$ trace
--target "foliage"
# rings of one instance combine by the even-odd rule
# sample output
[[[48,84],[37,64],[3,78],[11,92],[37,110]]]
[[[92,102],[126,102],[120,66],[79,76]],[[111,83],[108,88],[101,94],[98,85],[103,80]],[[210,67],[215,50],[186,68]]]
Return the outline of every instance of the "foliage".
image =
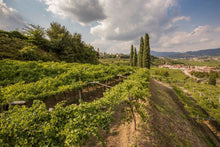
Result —
[[[50,24],[50,28],[45,31],[45,30],[42,26],[30,24],[24,28],[24,35],[17,31],[8,32],[0,30],[0,59],[11,58],[9,59],[26,60],[35,60],[52,61],[50,60],[57,61],[76,62],[85,63],[89,63],[98,64],[98,54],[95,50],[93,46],[87,44],[81,40],[81,35],[77,33],[71,34],[66,28],[66,27],[54,22]],[[46,34],[49,38],[49,41],[46,37]]]
[[[72,35],[70,33],[65,27],[66,26],[62,26],[59,24],[54,22],[50,24],[50,28],[47,30],[47,34],[50,39],[51,50],[56,53],[59,58],[67,62],[72,62],[91,63],[98,63],[98,54],[91,45],[88,45],[81,41],[81,35],[76,33]]]
[[[127,59],[120,59],[120,60],[116,58],[104,58],[102,59],[103,58],[99,59],[99,62],[103,64],[111,65],[115,64],[113,65],[124,65],[129,66],[130,64],[130,59],[128,58],[129,59],[125,58]]]
[[[71,45],[71,35],[69,31],[64,27],[66,26],[61,26],[61,25],[55,22],[54,22],[50,24],[50,28],[47,30],[47,34],[50,40],[52,52],[53,51],[57,53],[59,53],[66,49],[67,47]]]
[[[137,66],[137,51],[135,47],[133,58],[133,65],[136,66]]]
[[[151,69],[151,73],[152,77],[156,78],[156,79],[164,81],[170,83],[174,84],[177,88],[176,89],[179,87],[182,87],[189,91],[193,98],[195,99],[199,106],[200,106],[212,117],[220,124],[220,105],[219,101],[220,95],[220,88],[217,86],[210,85],[202,83],[198,83],[198,82],[192,79],[185,75],[182,71],[178,70],[163,68],[159,69],[154,67],[154,68]],[[169,72],[169,76],[165,76],[158,74],[154,74],[157,73],[161,73],[158,71],[162,71],[162,73],[165,73],[167,71]],[[194,109],[193,107],[192,110]]]
[[[203,114],[202,110],[198,108],[198,107],[194,101],[189,97],[186,94],[182,89],[177,86],[178,85],[173,84],[172,86],[179,98],[182,103],[183,105],[184,103],[184,108],[189,112],[191,117],[195,117],[194,118],[198,116],[203,118],[208,117],[204,114]]]
[[[130,58],[130,66],[134,66],[133,60],[134,56],[134,54],[133,45],[131,45]]]
[[[167,70],[163,70],[160,69],[156,70],[155,71],[155,75],[160,75],[161,76],[168,77],[169,76],[169,72]]]
[[[109,130],[109,125],[111,121],[111,116],[117,106],[121,103],[125,102],[130,103],[136,112],[145,120],[147,116],[140,102],[145,100],[145,98],[149,96],[149,71],[145,69],[141,69],[134,74],[129,77],[124,82],[117,85],[111,89],[105,92],[103,97],[90,103],[82,102],[78,105],[71,105],[64,107],[64,103],[60,103],[55,107],[54,111],[50,112],[47,110],[45,105],[40,101],[34,101],[32,107],[28,108],[24,106],[20,107],[16,106],[7,111],[0,114],[0,144],[3,146],[82,146],[90,137],[95,137],[104,144],[103,138],[99,131],[104,130]],[[135,101],[130,102],[128,95],[128,91],[134,100]]]
[[[215,86],[216,84],[216,74],[215,73],[211,71],[209,75],[208,84],[213,85]]]
[[[1,31],[0,29],[0,59],[8,58],[15,59],[19,59],[19,53],[18,51],[28,45],[27,38],[23,35],[20,33],[16,31],[11,32]]]
[[[3,104],[13,101],[18,100],[27,100],[40,99],[42,100],[50,96],[55,95],[62,93],[66,91],[70,91],[80,89],[84,86],[89,82],[98,81],[102,82],[113,79],[119,75],[124,75],[134,70],[130,67],[123,66],[119,66],[111,65],[113,66],[101,65],[82,64],[70,63],[38,62],[30,62],[26,63],[17,61],[10,61],[5,60],[5,61],[0,62],[3,69],[0,73],[3,81],[1,83],[3,86],[8,85],[8,86],[2,88],[1,90],[2,94]],[[8,67],[10,69],[4,69]],[[15,84],[11,86],[10,84]]]
[[[208,72],[204,72],[192,71],[190,74],[198,78],[205,78],[209,77],[209,73]]]
[[[150,47],[149,40],[149,36],[146,32],[145,37],[144,43],[143,54],[143,67],[148,67],[146,68],[150,69],[151,60],[150,57],[151,59],[150,52]]]
[[[144,44],[144,40],[142,36],[141,35],[140,42],[140,48],[138,54],[138,65],[139,67],[143,67],[143,54]]]
[[[47,50],[45,51],[49,51],[49,42],[46,38],[45,40],[46,33],[43,27],[42,27],[38,25],[28,24],[30,25],[25,26],[24,31],[24,33],[27,37],[29,42],[30,42],[42,49]]]
[[[37,50],[37,47],[35,46],[27,46],[23,48],[24,49],[19,50],[20,56],[21,56],[23,60],[28,60],[32,61],[33,60],[37,60],[39,57],[39,55],[36,50]]]

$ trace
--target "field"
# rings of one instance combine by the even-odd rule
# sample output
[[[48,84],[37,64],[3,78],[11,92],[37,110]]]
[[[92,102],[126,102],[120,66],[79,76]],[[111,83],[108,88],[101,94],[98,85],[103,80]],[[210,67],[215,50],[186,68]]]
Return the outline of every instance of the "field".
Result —
[[[30,61],[32,62],[27,62],[7,60],[1,60],[1,78],[4,79],[1,83],[1,105],[17,100],[34,101],[31,107],[21,106],[10,107],[8,111],[3,111],[0,115],[0,124],[1,128],[0,135],[0,144],[4,146],[26,145],[27,146],[31,145],[50,146],[81,146],[89,138],[94,137],[104,144],[100,131],[109,130],[109,125],[112,120],[111,116],[118,105],[122,103],[126,104],[124,109],[129,117],[128,118],[132,119],[132,115],[135,111],[143,118],[147,117],[141,102],[145,100],[144,97],[149,97],[149,90],[148,86],[149,82],[149,71],[145,69],[135,70],[133,68],[125,66],[110,65],[97,65],[70,63],[42,62]],[[57,104],[52,112],[47,109],[46,104],[42,102],[45,101],[51,96],[58,99],[61,94],[76,90],[81,90],[91,82],[98,81],[101,83],[106,83],[106,81],[115,79],[119,75],[127,75],[130,74],[123,82],[118,84],[110,89],[106,89],[102,98],[96,99],[90,102],[85,102],[79,97],[77,101],[80,103],[76,104],[66,105],[64,101]]]
[[[125,65],[129,66],[130,64],[130,63],[129,59],[123,58],[119,59],[117,58],[102,58],[98,60],[103,64],[109,64],[113,65],[111,64],[121,65]]]
[[[188,96],[184,93],[189,93],[196,101],[187,101],[183,102],[186,103],[185,107],[191,112],[191,116],[193,117],[197,117],[204,118],[213,117],[220,125],[220,101],[219,103],[220,95],[220,88],[217,86],[210,85],[203,83],[199,83],[196,81],[186,76],[182,71],[178,70],[169,69],[163,68],[152,68],[151,73],[152,77],[161,81],[172,84],[177,93],[178,93],[183,97],[184,97]],[[196,109],[196,105],[198,105],[202,107],[207,113],[208,111],[208,116],[203,116],[205,115],[199,111],[201,110]]]
[[[177,59],[179,60],[173,59],[165,59],[166,63],[169,64],[181,64],[195,66],[208,66],[213,67],[220,68],[220,60],[206,59],[200,59],[196,60],[188,59],[189,60],[183,59]]]
[[[13,101],[18,100],[30,100],[39,99],[43,100],[48,97],[71,91],[77,90],[81,90],[85,87],[91,82],[95,81],[104,82],[115,79],[119,75],[124,75],[129,74],[134,71],[131,67],[121,66],[94,65],[88,64],[66,63],[42,62],[31,61],[31,62],[14,61],[10,60],[4,60],[0,63],[2,68],[1,73],[1,104],[6,104]]]
[[[219,123],[219,112],[220,107],[216,96],[220,95],[219,87],[198,83],[178,70],[162,69],[154,67],[150,70],[142,68],[126,66],[130,61],[121,59],[119,64],[115,59],[100,59],[103,64],[89,64],[58,62],[27,61],[7,60],[0,60],[1,69],[0,73],[1,77],[1,99],[0,103],[1,107],[0,122],[0,145],[3,146],[106,146],[119,146],[121,143],[127,146],[134,145],[146,146],[154,144],[160,146],[162,142],[168,146],[189,145],[202,145],[206,144],[211,145],[218,144],[210,130],[206,131],[202,130],[192,119],[201,118],[214,119]],[[26,105],[11,105],[10,102],[26,100]],[[168,82],[172,88],[163,84]],[[186,126],[187,132],[182,131]],[[189,95],[194,98],[189,100]]]

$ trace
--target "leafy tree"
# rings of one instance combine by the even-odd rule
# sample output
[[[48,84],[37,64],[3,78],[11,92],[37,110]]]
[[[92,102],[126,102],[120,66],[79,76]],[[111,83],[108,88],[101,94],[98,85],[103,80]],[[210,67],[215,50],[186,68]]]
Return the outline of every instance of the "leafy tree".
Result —
[[[138,65],[139,67],[143,67],[143,54],[144,42],[143,38],[141,35],[140,42],[140,47],[138,55]]]
[[[137,66],[137,52],[135,47],[135,49],[133,59],[133,66]]]
[[[27,37],[23,35],[23,34],[18,31],[13,31],[9,32],[10,37],[13,37],[23,39],[27,39]]]
[[[74,62],[89,63],[98,63],[98,54],[95,50],[93,46],[87,44],[81,40],[81,34],[76,33],[72,34],[63,26],[55,22],[50,24],[50,28],[46,30],[38,25],[29,24],[22,30],[24,30],[23,34],[17,31],[8,32],[6,31],[0,30],[0,40],[1,44],[0,49],[0,59],[9,58],[14,59],[29,60],[58,61]],[[49,39],[45,39],[46,35],[47,35]]]
[[[130,66],[134,66],[133,63],[133,58],[134,54],[133,45],[131,45],[130,58]]]
[[[23,28],[24,32],[24,33],[27,37],[29,42],[34,43],[32,44],[36,45],[41,48],[47,50],[49,48],[48,45],[48,40],[46,39],[45,38],[46,33],[45,32],[44,28],[38,25],[28,24],[30,25],[25,26],[24,30]],[[12,33],[15,34],[15,33],[16,32]]]
[[[19,32],[15,31],[9,32],[1,30],[0,31],[0,59],[10,58],[11,59],[19,59],[19,50],[23,48],[27,45],[28,45],[27,38]]]
[[[64,27],[66,26],[61,26],[61,25],[55,22],[53,22],[50,24],[50,28],[46,31],[48,36],[50,40],[51,46],[53,51],[59,54],[60,53],[70,46],[71,46],[72,37],[68,30]]]
[[[208,83],[208,84],[213,85],[215,86],[216,84],[216,74],[212,71],[211,71],[209,76]]]
[[[145,36],[144,46],[143,55],[143,67],[148,67],[146,68],[150,69],[150,65],[151,61],[150,52],[149,37],[148,33],[146,33]]]

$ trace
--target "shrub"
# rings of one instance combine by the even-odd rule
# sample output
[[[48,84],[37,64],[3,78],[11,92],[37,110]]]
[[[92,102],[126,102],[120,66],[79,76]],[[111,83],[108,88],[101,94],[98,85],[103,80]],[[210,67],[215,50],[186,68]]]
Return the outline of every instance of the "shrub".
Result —
[[[22,60],[37,60],[39,57],[39,55],[37,51],[37,47],[35,46],[28,46],[26,47],[25,47],[18,52],[20,52],[20,56],[24,59]]]

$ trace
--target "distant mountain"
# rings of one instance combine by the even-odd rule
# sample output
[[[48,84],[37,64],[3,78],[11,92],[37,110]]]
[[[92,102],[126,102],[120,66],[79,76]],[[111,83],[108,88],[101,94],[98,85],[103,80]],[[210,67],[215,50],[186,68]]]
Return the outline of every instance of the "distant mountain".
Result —
[[[175,54],[179,54],[181,52],[163,52],[151,51],[151,55],[159,57],[165,57],[170,56]]]
[[[211,56],[220,56],[220,48],[216,48],[218,49],[210,49],[195,51],[190,51],[188,52],[175,54],[167,56],[167,57],[174,58],[191,58],[196,57]]]
[[[220,56],[220,48],[216,48],[218,49],[210,49],[195,51],[191,51],[182,53],[178,52],[161,52],[151,51],[151,54],[158,57],[163,57],[178,58],[191,58],[195,57],[210,56]]]

